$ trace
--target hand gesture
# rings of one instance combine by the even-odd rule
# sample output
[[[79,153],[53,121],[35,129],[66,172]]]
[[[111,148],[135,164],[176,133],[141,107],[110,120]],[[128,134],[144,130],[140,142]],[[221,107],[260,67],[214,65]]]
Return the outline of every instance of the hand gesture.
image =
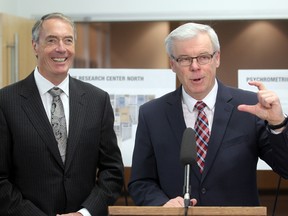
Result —
[[[263,83],[254,81],[249,82],[249,84],[250,85],[256,86],[259,90],[257,94],[258,98],[258,103],[254,105],[247,105],[243,104],[238,106],[238,110],[241,111],[248,112],[257,116],[262,119],[267,121],[269,125],[276,125],[281,123],[284,121],[285,117],[283,113],[280,101],[278,96],[273,91],[269,90],[266,89]]]

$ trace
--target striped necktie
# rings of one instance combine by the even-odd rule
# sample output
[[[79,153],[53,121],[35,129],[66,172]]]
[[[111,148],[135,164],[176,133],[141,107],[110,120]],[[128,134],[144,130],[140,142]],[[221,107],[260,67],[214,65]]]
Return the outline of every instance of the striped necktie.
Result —
[[[200,173],[202,173],[204,168],[205,159],[207,152],[208,144],[210,135],[209,131],[208,120],[205,112],[204,111],[205,106],[206,108],[206,104],[202,101],[198,101],[195,105],[195,109],[199,110],[198,111],[198,115],[197,118],[195,122],[195,135],[197,150],[197,163],[200,169]]]

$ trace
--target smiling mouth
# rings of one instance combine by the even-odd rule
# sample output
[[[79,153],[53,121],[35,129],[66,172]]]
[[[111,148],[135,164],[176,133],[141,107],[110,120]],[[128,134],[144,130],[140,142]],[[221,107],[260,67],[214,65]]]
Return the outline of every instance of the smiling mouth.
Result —
[[[68,59],[66,58],[53,58],[51,59],[55,62],[64,62]]]

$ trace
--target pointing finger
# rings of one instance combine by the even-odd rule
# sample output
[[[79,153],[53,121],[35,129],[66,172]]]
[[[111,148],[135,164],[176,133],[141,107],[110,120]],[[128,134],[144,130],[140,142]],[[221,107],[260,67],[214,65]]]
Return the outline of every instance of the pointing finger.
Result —
[[[249,83],[248,81],[249,85],[251,85],[255,86],[259,89],[257,90],[266,90],[266,89],[265,85],[261,82],[254,81],[250,81]]]

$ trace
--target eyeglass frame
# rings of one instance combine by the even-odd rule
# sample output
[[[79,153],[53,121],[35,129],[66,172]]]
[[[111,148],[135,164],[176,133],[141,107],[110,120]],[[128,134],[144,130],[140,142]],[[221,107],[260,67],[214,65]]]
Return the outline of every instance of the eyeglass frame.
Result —
[[[215,51],[211,54],[202,54],[198,56],[194,57],[189,56],[185,56],[187,58],[189,58],[190,62],[190,64],[188,65],[189,64],[185,65],[181,65],[181,63],[179,63],[179,60],[182,58],[180,57],[177,58],[172,55],[171,56],[172,59],[176,61],[179,65],[185,67],[187,66],[191,66],[193,62],[194,59],[196,59],[197,64],[201,65],[205,65],[211,63],[211,61],[214,56],[217,52],[218,51]],[[199,57],[203,57],[201,56],[209,56],[210,58],[208,62],[206,63],[200,63],[199,61]],[[183,56],[181,56],[183,57],[185,57]]]

